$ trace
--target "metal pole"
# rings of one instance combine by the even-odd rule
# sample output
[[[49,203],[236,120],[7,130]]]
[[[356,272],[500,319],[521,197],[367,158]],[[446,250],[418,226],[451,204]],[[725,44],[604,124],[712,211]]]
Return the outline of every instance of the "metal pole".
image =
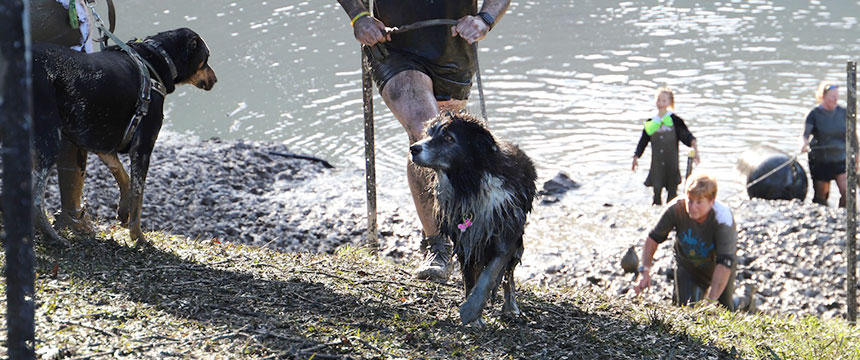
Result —
[[[3,187],[2,207],[6,258],[5,270],[7,291],[7,338],[8,354],[11,359],[33,359],[35,339],[34,310],[34,267],[33,232],[32,159],[31,150],[32,128],[32,86],[30,78],[29,26],[28,3],[21,0],[8,0],[0,2],[0,141],[2,141]]]
[[[365,147],[366,183],[367,208],[368,220],[367,237],[368,245],[378,249],[377,218],[376,183],[375,169],[374,128],[373,103],[373,84],[371,76],[370,63],[370,59],[365,51],[361,51],[362,57],[362,77]]]
[[[846,202],[847,220],[846,230],[847,234],[846,248],[847,272],[846,284],[847,298],[847,316],[850,323],[856,324],[857,306],[856,263],[857,259],[856,250],[856,185],[856,162],[857,152],[853,145],[857,142],[856,133],[856,108],[857,104],[856,91],[856,62],[850,61],[847,64],[847,86],[846,139],[846,159],[847,183],[853,186],[848,186],[848,190]]]

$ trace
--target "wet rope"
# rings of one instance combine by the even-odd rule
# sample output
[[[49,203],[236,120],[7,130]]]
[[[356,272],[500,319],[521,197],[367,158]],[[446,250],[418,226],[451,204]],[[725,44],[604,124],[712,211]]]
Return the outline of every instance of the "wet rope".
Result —
[[[797,159],[803,152],[796,152],[791,158],[770,171],[764,174],[747,184],[746,188],[748,189],[754,185],[762,181],[769,176],[773,174],[797,160]],[[809,150],[816,150],[829,149],[838,148],[835,146],[811,146]]]
[[[767,178],[769,176],[773,174],[792,163],[796,161],[800,153],[796,153],[788,160],[766,173],[760,176],[746,185],[747,190],[748,189]]]

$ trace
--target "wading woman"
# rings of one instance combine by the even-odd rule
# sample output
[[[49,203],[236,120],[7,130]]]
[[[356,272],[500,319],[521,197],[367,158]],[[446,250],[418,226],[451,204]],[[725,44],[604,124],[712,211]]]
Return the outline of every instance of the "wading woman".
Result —
[[[819,85],[816,95],[818,105],[810,111],[805,121],[805,126],[802,138],[801,152],[809,152],[809,167],[813,183],[814,193],[813,202],[827,206],[831,181],[835,180],[840,193],[839,206],[844,207],[845,203],[846,181],[846,149],[845,145],[846,119],[846,109],[837,103],[839,94],[838,86],[829,82],[823,82]],[[853,146],[857,148],[856,142]]]

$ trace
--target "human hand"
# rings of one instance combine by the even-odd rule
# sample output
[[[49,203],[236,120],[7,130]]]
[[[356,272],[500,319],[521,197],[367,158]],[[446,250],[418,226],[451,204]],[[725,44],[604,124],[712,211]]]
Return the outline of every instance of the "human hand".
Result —
[[[809,144],[808,143],[804,143],[801,148],[800,151],[800,152],[804,153],[808,153],[810,150]]]
[[[635,155],[633,158],[632,165],[632,171],[635,171],[638,165],[638,159]]]
[[[700,164],[700,159],[698,151],[696,151],[695,156],[693,158],[695,164],[698,165]]]
[[[354,26],[354,36],[362,45],[372,46],[377,43],[391,41],[391,36],[385,30],[385,25],[377,19],[370,16],[363,16],[355,21]]]
[[[452,37],[458,35],[464,39],[470,44],[483,39],[489,31],[490,29],[489,25],[484,22],[480,17],[468,15],[458,19],[457,25],[451,27],[451,33]]]
[[[640,272],[641,278],[639,282],[634,288],[636,295],[639,295],[643,290],[647,289],[650,285],[650,278],[649,271],[645,270],[645,271]]]

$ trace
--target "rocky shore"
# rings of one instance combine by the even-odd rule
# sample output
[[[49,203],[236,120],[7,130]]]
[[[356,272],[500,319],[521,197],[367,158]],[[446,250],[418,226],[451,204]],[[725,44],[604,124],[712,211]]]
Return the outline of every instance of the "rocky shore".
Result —
[[[162,133],[152,157],[142,215],[144,231],[157,230],[197,238],[248,243],[285,251],[332,252],[344,245],[360,246],[365,243],[366,215],[363,169],[328,169],[320,162],[284,156],[291,152],[284,145],[244,141],[190,140],[173,133]],[[845,234],[844,211],[795,201],[729,200],[738,224],[739,240],[737,284],[757,283],[756,303],[760,312],[836,317],[844,314],[846,269],[844,251]],[[572,190],[554,202],[538,200],[526,233],[526,252],[517,276],[529,284],[569,284],[598,288],[618,296],[632,296],[633,275],[622,272],[618,262],[631,244],[639,254],[644,235],[660,214],[659,208],[641,204],[587,204],[577,201],[577,190]],[[402,174],[380,177],[378,214],[382,254],[397,261],[415,261],[420,237],[419,226]],[[106,167],[91,155],[85,191],[87,209],[100,226],[116,226],[115,209],[118,199],[118,191]],[[669,241],[658,248],[653,278],[655,283],[644,296],[658,303],[671,301],[672,250]],[[47,196],[49,209],[56,209],[59,203],[56,185],[51,183]]]

